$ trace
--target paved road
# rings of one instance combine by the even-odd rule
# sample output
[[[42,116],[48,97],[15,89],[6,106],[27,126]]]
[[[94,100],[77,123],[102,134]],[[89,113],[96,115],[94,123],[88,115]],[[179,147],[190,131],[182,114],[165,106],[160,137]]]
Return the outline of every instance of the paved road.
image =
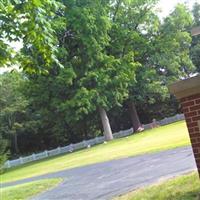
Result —
[[[63,177],[64,181],[54,189],[43,193],[31,199],[34,200],[105,200],[110,199],[114,196],[125,193],[136,188],[150,184],[163,179],[183,174],[196,169],[194,158],[190,147],[184,147],[153,154],[148,154],[101,163],[72,169],[28,179],[10,184],[4,184],[3,187],[45,178]]]

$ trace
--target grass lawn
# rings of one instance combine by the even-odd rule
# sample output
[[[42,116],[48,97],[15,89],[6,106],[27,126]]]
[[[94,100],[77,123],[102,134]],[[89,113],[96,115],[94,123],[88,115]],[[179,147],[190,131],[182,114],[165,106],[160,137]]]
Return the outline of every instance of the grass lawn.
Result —
[[[127,138],[117,139],[110,142],[106,144],[101,144],[94,147],[63,155],[31,163],[11,169],[10,169],[0,176],[0,182],[8,182],[35,176],[57,171],[63,170],[68,168],[72,168],[100,162],[132,156],[145,153],[154,152],[170,149],[183,146],[190,145],[190,141],[185,122],[181,120],[181,122],[174,123],[169,125],[145,131],[142,133],[130,136]]]
[[[0,199],[5,200],[24,200],[42,192],[54,187],[55,186],[59,184],[62,180],[63,179],[47,179],[45,180],[37,181],[29,183],[23,184],[17,186],[13,186],[1,189],[0,190]]]
[[[198,197],[200,193],[200,182],[197,173],[193,173],[186,175],[182,176],[166,181],[162,183],[134,191],[120,197],[117,197],[113,200],[199,200]]]

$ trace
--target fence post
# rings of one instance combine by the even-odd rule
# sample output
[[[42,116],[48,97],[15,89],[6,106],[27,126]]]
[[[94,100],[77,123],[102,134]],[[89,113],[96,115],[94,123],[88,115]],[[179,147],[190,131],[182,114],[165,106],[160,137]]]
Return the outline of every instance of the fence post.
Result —
[[[35,153],[33,153],[32,156],[33,161],[37,160],[36,159]]]
[[[69,152],[73,152],[73,144],[68,145],[70,146]]]
[[[83,140],[84,146],[85,147],[87,147],[87,141]]]
[[[184,114],[180,114],[179,117],[180,115],[180,120],[184,120],[185,118]]]
[[[61,150],[61,148],[59,147],[56,149],[58,150],[58,154],[60,154]]]
[[[168,123],[168,118],[165,117],[164,120],[164,125],[167,125]]]
[[[49,151],[45,150],[45,156],[48,157],[48,152]]]
[[[6,163],[8,168],[12,167],[11,166],[9,159]]]
[[[21,164],[24,164],[23,159],[21,156],[19,159]]]
[[[96,138],[95,136],[95,144],[98,144],[98,140],[99,141],[97,136]]]

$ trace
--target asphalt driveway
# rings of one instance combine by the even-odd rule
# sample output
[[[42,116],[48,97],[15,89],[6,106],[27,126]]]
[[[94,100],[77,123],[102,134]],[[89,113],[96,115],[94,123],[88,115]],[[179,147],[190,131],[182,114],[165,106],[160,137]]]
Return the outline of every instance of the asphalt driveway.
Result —
[[[143,186],[148,185],[157,181],[186,173],[196,169],[195,163],[191,147],[184,147],[157,153],[143,155],[115,160],[72,169],[62,171],[54,173],[18,181],[11,183],[3,184],[2,187],[6,187],[10,185],[14,185],[41,179],[48,178],[63,177],[63,182],[53,189],[45,192],[31,199],[34,200],[104,200],[111,199],[115,196]]]

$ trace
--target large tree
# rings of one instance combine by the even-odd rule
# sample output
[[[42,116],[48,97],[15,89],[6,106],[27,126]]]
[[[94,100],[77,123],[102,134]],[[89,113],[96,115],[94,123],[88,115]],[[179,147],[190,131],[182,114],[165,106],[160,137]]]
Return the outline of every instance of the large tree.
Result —
[[[163,102],[169,99],[167,84],[181,78],[188,77],[193,73],[195,69],[189,57],[189,50],[191,42],[191,37],[188,29],[192,22],[191,14],[184,5],[179,4],[171,14],[165,18],[162,23],[157,16],[150,9],[149,14],[146,11],[146,20],[135,30],[138,34],[138,38],[135,42],[132,48],[136,50],[135,56],[135,60],[139,62],[141,66],[136,72],[136,83],[133,83],[130,89],[130,93],[129,97],[131,101],[129,101],[129,106],[133,123],[134,130],[137,130],[141,124],[137,113],[135,104],[141,108],[147,105],[155,104],[155,102]]]
[[[122,58],[130,53],[134,54],[135,60],[142,66],[137,69],[136,78],[138,77],[138,73],[142,72],[141,75],[146,76],[147,74],[144,70],[144,65],[148,59],[150,55],[150,47],[151,39],[154,33],[157,29],[158,23],[158,17],[154,13],[154,8],[157,1],[155,0],[149,0],[137,1],[133,0],[129,1],[125,0],[120,0],[112,5],[112,28],[110,33],[111,41],[110,45],[108,49],[109,53],[113,54],[118,57]],[[134,98],[139,98],[141,88],[139,88],[139,84],[136,85],[136,81],[130,79],[129,86],[129,97],[126,101],[129,106],[129,108],[133,129],[136,131],[141,129],[141,124],[136,110],[135,103],[136,99]],[[133,87],[135,89],[133,92]]]
[[[109,34],[111,33],[112,21],[109,14],[109,1],[100,1],[96,0],[80,1],[71,0],[63,2],[67,9],[65,13],[61,13],[66,17],[67,21],[64,26],[57,26],[56,32],[59,43],[58,50],[59,54],[58,58],[64,67],[63,69],[59,69],[54,65],[48,72],[55,75],[64,73],[68,83],[66,86],[67,93],[62,100],[62,102],[57,106],[60,111],[65,111],[66,115],[67,125],[84,118],[84,116],[96,111],[99,112],[103,126],[103,130],[106,140],[112,140],[112,132],[106,112],[115,105],[120,105],[124,99],[128,97],[128,87],[130,83],[134,81],[134,72],[138,64],[134,60],[133,51],[126,52],[123,56],[119,56],[107,50],[113,41]],[[27,48],[28,52],[31,50]]]

